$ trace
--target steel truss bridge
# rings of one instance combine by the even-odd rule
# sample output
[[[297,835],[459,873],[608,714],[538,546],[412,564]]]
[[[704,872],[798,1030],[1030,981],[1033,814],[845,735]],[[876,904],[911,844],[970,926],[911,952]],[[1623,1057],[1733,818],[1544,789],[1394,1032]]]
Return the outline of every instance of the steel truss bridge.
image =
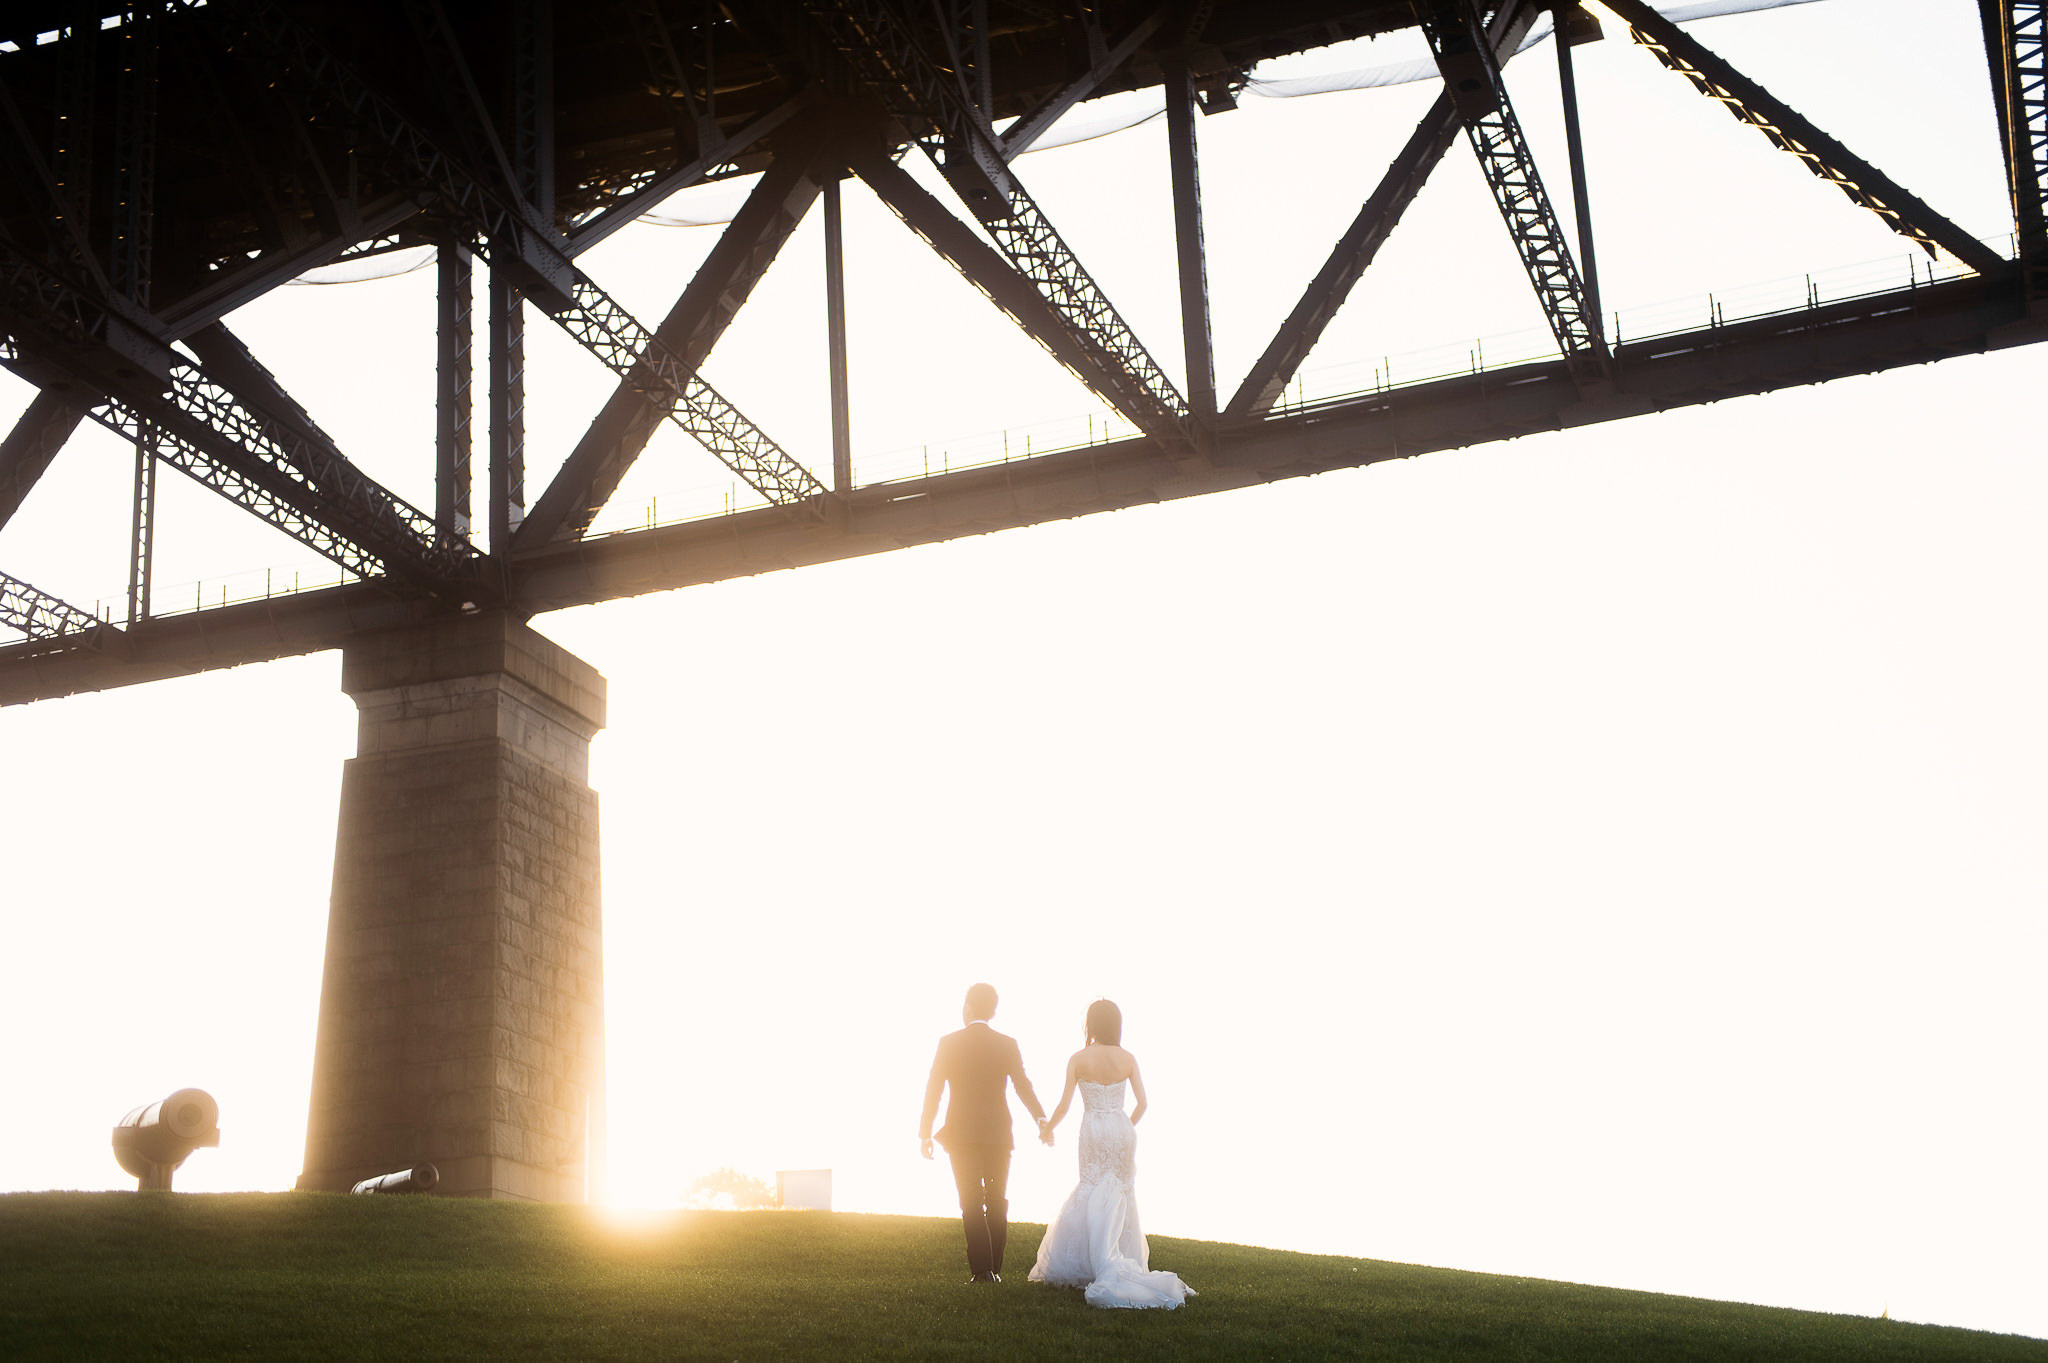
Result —
[[[0,22],[0,361],[38,390],[0,445],[0,525],[5,525],[84,422],[116,431],[136,452],[127,611],[110,620],[0,571],[0,702],[16,703],[336,647],[360,633],[488,608],[524,615],[1374,462],[2048,338],[2048,71],[2041,0],[1979,0],[2012,207],[2011,253],[1982,244],[1640,0],[1338,0],[357,0],[13,0]],[[1638,343],[1603,329],[1592,223],[1552,207],[1501,73],[1538,23],[1555,24],[1569,157],[1550,174],[1584,185],[1571,49],[1603,22],[1950,269],[1941,281]],[[1230,108],[1256,62],[1338,41],[1420,28],[1443,88],[1251,370],[1230,392],[1218,387],[1212,355],[1195,118]],[[852,176],[1137,432],[1120,440],[881,485],[853,475],[838,194]],[[1278,400],[1437,164],[1462,142],[1476,158],[1557,345],[1553,359],[1291,409]],[[424,245],[435,252],[438,405],[432,507],[412,506],[363,472],[225,323],[244,304],[322,264]],[[1152,86],[1165,94],[1186,382],[1176,387],[1027,190],[1013,162],[1077,102]],[[830,451],[791,451],[703,380],[700,368],[799,222],[815,208],[825,221],[833,428]],[[151,607],[157,478],[168,467],[335,562],[344,585],[166,615]],[[742,174],[760,178],[665,318],[636,318],[578,264],[584,253],[682,188]],[[593,536],[591,527],[660,424],[671,421],[760,496],[763,506],[687,523]],[[552,323],[605,364],[617,385],[543,488],[527,485],[525,327]],[[934,196],[902,164],[929,157],[953,197]],[[488,308],[471,315],[478,270]]]

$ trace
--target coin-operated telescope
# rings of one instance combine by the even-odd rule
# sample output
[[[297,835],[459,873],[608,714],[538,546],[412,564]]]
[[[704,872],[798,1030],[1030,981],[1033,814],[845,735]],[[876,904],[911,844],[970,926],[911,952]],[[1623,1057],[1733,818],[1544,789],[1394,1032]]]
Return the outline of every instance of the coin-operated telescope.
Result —
[[[173,1173],[195,1148],[219,1146],[218,1109],[216,1101],[204,1091],[190,1088],[179,1090],[163,1100],[133,1109],[113,1128],[112,1145],[115,1157],[125,1171],[138,1178],[138,1190],[170,1190]]]
[[[360,1181],[351,1187],[351,1194],[405,1194],[430,1192],[438,1185],[439,1175],[436,1166],[431,1163],[424,1163],[419,1166]]]

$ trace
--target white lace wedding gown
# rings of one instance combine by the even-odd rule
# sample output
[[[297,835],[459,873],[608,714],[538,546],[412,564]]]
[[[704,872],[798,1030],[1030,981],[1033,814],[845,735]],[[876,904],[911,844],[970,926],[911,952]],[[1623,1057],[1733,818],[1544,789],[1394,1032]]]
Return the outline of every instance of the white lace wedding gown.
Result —
[[[1170,1271],[1148,1271],[1149,1255],[1134,1196],[1135,1128],[1124,1112],[1126,1081],[1103,1085],[1083,1080],[1077,1083],[1084,1103],[1079,1135],[1080,1182],[1049,1225],[1028,1278],[1057,1285],[1084,1287],[1087,1303],[1097,1307],[1176,1308],[1195,1293]]]

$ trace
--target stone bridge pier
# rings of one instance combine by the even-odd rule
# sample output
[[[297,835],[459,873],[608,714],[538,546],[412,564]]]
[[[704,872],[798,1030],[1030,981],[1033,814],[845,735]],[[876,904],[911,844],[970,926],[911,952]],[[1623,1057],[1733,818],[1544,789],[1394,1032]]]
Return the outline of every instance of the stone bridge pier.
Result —
[[[344,769],[302,1188],[344,1191],[360,1179],[432,1161],[446,1194],[553,1201],[584,1201],[598,1186],[603,1143],[604,1055],[598,799],[587,783],[588,744],[604,723],[606,683],[595,669],[505,613],[490,612],[370,636],[344,648],[343,687],[359,708],[358,753]]]

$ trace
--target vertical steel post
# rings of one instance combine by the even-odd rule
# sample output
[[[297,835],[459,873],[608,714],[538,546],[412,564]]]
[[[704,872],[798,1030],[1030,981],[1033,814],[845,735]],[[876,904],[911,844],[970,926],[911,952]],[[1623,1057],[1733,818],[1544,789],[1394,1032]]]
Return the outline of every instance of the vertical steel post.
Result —
[[[1195,97],[1190,71],[1185,59],[1175,58],[1162,63],[1178,260],[1188,403],[1195,426],[1205,435],[1215,424],[1217,405],[1195,126]]]
[[[524,320],[519,290],[503,269],[493,266],[488,273],[489,306],[488,310],[490,385],[489,549],[495,555],[509,550],[511,536],[524,518],[524,374],[523,345]]]
[[[834,492],[844,495],[852,489],[852,478],[843,247],[840,179],[834,176],[825,180],[822,191],[824,213],[825,265],[832,442],[832,485]]]
[[[156,495],[156,445],[155,426],[145,421],[140,424],[133,441],[136,455],[127,620],[130,625],[150,618],[153,557],[154,506]]]
[[[471,527],[471,495],[473,338],[472,257],[467,245],[446,239],[438,247],[436,486],[435,521],[437,533],[444,543],[466,543]]]
[[[550,0],[514,0],[511,18],[512,161],[520,181],[517,188],[545,224],[554,223],[554,105],[552,57],[552,17]]]
[[[58,94],[53,144],[53,166],[59,199],[56,210],[67,217],[72,242],[80,252],[90,250],[92,214],[94,108],[97,64],[96,53],[100,30],[97,13],[81,0],[74,0],[68,7],[62,56],[57,63]]]
[[[1596,321],[1602,316],[1584,158],[1579,105],[1571,50],[1575,43],[1567,28],[1567,14],[1576,10],[1576,5],[1560,5],[1554,12],[1554,42],[1557,52],[1570,173],[1580,254],[1579,261],[1588,310]]]
[[[150,301],[157,109],[158,29],[155,0],[125,5],[116,50],[119,58],[114,145],[113,206],[110,219],[109,281],[115,292],[147,309]]]
[[[987,0],[969,0],[968,8],[972,27],[973,97],[985,117],[992,117],[994,108],[993,82],[990,64],[989,21]]]

